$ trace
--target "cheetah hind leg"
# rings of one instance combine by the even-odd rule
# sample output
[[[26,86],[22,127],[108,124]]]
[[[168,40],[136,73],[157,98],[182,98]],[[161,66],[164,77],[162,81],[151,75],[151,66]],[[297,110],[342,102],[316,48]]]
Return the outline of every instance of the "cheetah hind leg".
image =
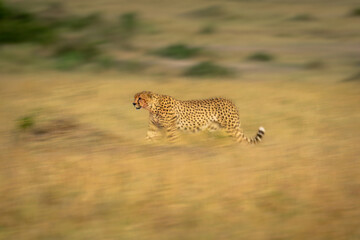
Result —
[[[256,144],[260,143],[262,139],[265,134],[265,130],[263,127],[259,127],[257,134],[253,137],[246,137],[243,132],[240,128],[232,129],[227,129],[227,132],[236,139],[237,142],[239,143],[243,140],[250,144]]]
[[[228,134],[234,138],[235,138],[236,142],[241,143],[244,138],[244,134],[242,130],[240,128],[232,129],[227,128],[226,131]]]
[[[209,132],[213,132],[219,130],[221,128],[219,123],[217,122],[212,122],[208,125],[207,129]]]
[[[244,134],[241,128],[240,129],[240,124],[238,124],[234,126],[231,125],[226,122],[219,122],[219,127],[225,131],[229,136],[233,137],[236,141],[236,142],[241,143],[244,138]]]

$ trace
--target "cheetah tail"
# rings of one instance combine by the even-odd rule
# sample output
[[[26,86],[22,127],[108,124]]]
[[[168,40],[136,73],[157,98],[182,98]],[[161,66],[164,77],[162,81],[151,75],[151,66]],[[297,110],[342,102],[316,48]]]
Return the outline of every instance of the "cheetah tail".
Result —
[[[244,139],[250,144],[255,144],[260,143],[265,134],[265,129],[263,127],[259,127],[258,131],[255,137],[251,138],[249,138],[243,135],[243,139]]]

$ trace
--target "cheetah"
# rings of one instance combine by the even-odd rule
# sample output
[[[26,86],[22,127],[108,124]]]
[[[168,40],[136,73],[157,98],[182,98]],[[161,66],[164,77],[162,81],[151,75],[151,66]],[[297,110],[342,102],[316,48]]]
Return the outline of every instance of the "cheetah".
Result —
[[[243,140],[250,144],[256,144],[261,141],[265,133],[265,129],[260,127],[255,137],[246,137],[240,127],[240,119],[238,111],[236,107],[232,101],[222,98],[215,98],[200,100],[185,100],[187,101],[178,100],[170,96],[158,94],[148,91],[143,91],[135,94],[133,105],[137,110],[143,108],[149,111],[149,124],[146,139],[153,140],[162,136],[162,129],[164,130],[167,137],[170,141],[174,141],[177,137],[177,130],[180,130],[196,132],[202,130],[206,130],[213,131],[222,128],[239,143]]]

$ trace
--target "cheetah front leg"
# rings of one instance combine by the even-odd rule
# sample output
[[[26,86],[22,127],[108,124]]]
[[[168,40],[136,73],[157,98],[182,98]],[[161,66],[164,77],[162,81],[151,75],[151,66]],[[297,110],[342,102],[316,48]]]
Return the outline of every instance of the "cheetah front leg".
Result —
[[[160,127],[151,119],[149,119],[148,131],[147,132],[146,140],[151,141],[157,140],[161,138],[162,137],[162,133]]]
[[[178,134],[177,130],[176,125],[170,125],[165,128],[166,134],[167,139],[171,142],[175,142],[178,138]]]
[[[178,138],[178,133],[176,125],[176,116],[169,116],[167,119],[166,123],[164,127],[165,127],[165,131],[167,139],[171,142],[175,142]]]

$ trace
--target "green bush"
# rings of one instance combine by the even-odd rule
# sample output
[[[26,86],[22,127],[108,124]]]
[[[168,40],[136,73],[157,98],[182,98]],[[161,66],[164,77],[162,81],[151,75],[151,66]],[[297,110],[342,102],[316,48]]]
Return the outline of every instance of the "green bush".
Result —
[[[19,119],[18,120],[18,128],[22,130],[26,130],[31,128],[34,127],[35,123],[35,119],[33,115],[28,115],[23,117]]]
[[[153,51],[155,52],[152,52],[156,55],[169,58],[178,59],[185,59],[193,57],[199,54],[201,50],[201,48],[195,47],[190,47],[184,44],[174,44],[169,46]]]
[[[10,20],[8,19],[23,21],[30,21],[34,20],[34,15],[31,14],[17,9],[11,8],[5,5],[3,1],[0,0],[0,20]]]
[[[118,62],[113,58],[109,56],[100,56],[94,60],[94,64],[95,62],[98,68],[105,70],[103,69],[109,69],[114,68],[116,67]]]
[[[307,63],[305,63],[304,68],[307,69],[312,70],[321,69],[325,67],[325,65],[323,61],[319,60],[313,60],[315,61],[311,61]]]
[[[34,42],[47,43],[55,40],[56,36],[55,32],[53,28],[37,19],[33,14],[23,11],[15,9],[5,6],[1,0],[0,3],[0,43],[11,43]]]
[[[349,16],[356,17],[360,17],[360,7],[359,7],[357,8],[356,8],[350,11]]]
[[[59,21],[60,22],[55,23],[56,26],[65,27],[67,27],[73,30],[80,30],[90,26],[95,25],[101,22],[102,20],[101,14],[99,13],[93,13],[83,17],[78,17],[76,16],[67,18]]]
[[[295,21],[313,21],[317,19],[313,16],[308,14],[300,14],[295,16],[294,15],[291,19],[290,17],[290,20]]]
[[[62,45],[56,49],[54,56],[56,59],[56,68],[63,70],[71,70],[76,68],[84,64],[89,63],[95,60],[100,55],[100,51],[96,44],[86,42],[82,41],[77,41],[73,42],[69,42]]]
[[[267,53],[263,52],[259,52],[252,54],[247,57],[248,60],[255,61],[271,61],[275,58],[273,56]]]
[[[60,46],[55,52],[55,56],[63,56],[69,54],[75,53],[82,56],[83,59],[88,61],[93,59],[98,56],[99,56],[100,52],[100,51],[95,43],[83,42],[85,41],[78,40],[80,41],[69,42]]]
[[[211,62],[207,61],[205,61],[197,64],[187,69],[184,73],[185,76],[198,77],[224,77],[233,75],[233,71],[225,67],[217,65]]]
[[[120,27],[123,32],[127,34],[132,35],[138,30],[139,25],[139,21],[137,13],[133,12],[128,12],[130,13],[125,13],[121,15],[119,19],[120,21]]]
[[[217,5],[212,5],[214,6],[210,6],[192,11],[184,15],[191,17],[196,18],[219,18],[227,16],[227,13],[221,6]]]
[[[81,54],[77,52],[70,52],[63,55],[59,56],[56,60],[55,68],[61,70],[71,70],[75,69],[79,67],[87,62]]]
[[[216,30],[215,26],[213,24],[210,24],[203,26],[199,31],[200,34],[213,34]]]
[[[83,17],[71,16],[63,16],[60,18],[49,20],[41,18],[41,14],[38,16],[20,9],[15,9],[7,6],[0,0],[0,43],[21,43],[26,42],[49,43],[54,42],[57,38],[59,28],[62,27],[70,28],[72,30],[79,30],[101,22],[101,15],[98,13],[94,13]]]
[[[6,20],[0,22],[0,43],[14,43],[31,42],[48,43],[52,42],[56,39],[56,35],[54,31],[49,27],[39,23],[30,21],[31,22],[25,22],[14,20]]]
[[[119,41],[122,46],[130,49],[134,46],[132,46],[132,42],[136,35],[139,31],[140,22],[139,19],[138,14],[134,12],[130,12],[120,15],[119,20],[120,41]]]

